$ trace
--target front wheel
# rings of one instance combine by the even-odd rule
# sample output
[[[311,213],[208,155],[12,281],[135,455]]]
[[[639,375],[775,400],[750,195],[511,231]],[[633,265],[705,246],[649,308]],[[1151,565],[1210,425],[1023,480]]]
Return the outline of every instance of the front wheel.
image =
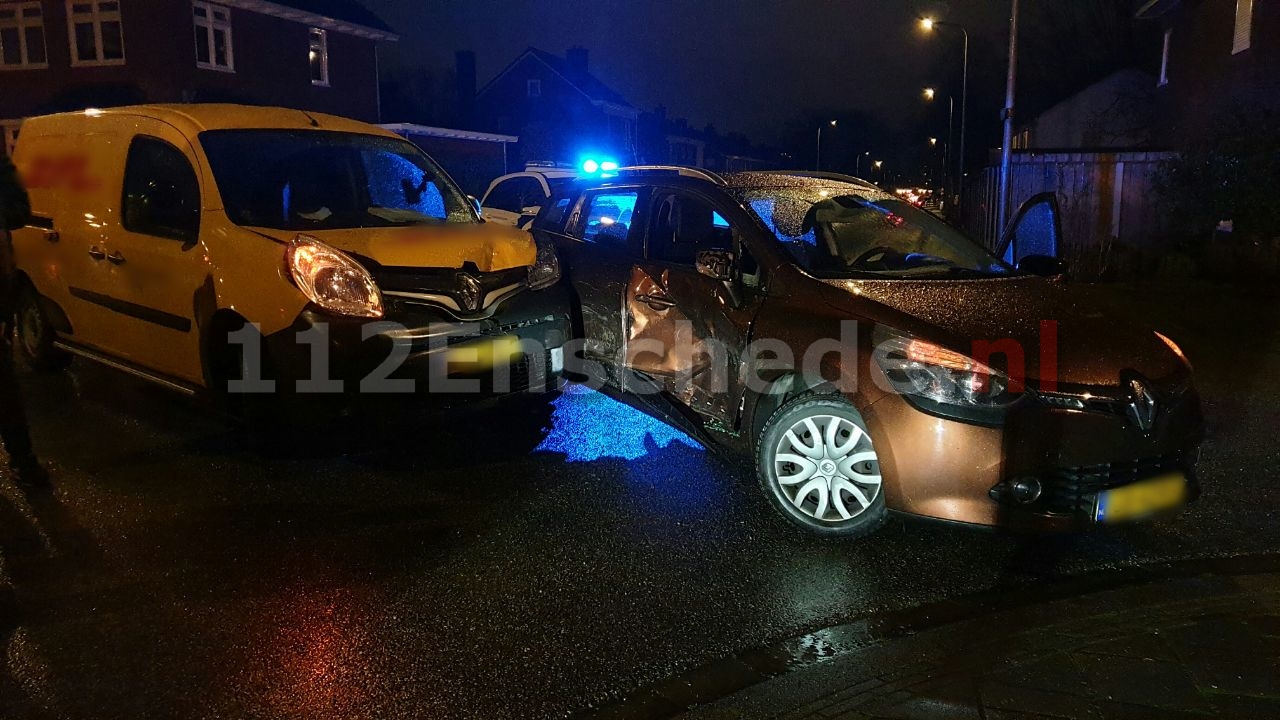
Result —
[[[788,402],[776,411],[767,422],[757,447],[757,475],[766,496],[777,511],[794,524],[817,534],[862,537],[880,528],[887,518],[878,458],[864,422],[854,407],[838,397],[810,395]]]
[[[17,344],[31,367],[43,371],[51,371],[65,369],[72,359],[70,354],[55,347],[56,334],[53,326],[44,308],[38,293],[31,285],[24,283],[18,290],[15,306]]]

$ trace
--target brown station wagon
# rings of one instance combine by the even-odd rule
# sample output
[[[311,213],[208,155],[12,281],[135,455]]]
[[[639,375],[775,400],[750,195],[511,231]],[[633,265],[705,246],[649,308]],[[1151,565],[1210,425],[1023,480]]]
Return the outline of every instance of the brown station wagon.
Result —
[[[532,226],[539,239],[555,242],[577,306],[575,324],[584,347],[571,368],[608,392],[705,441],[754,455],[760,485],[770,503],[787,519],[818,534],[864,535],[881,526],[890,511],[978,525],[1050,530],[1135,519],[1174,509],[1198,493],[1193,474],[1203,423],[1188,361],[1172,339],[1092,306],[1065,280],[1057,252],[1060,229],[1052,196],[1035,197],[1019,210],[999,252],[992,253],[934,216],[864,181],[837,175],[798,172],[717,174],[685,168],[626,168],[613,178],[577,184],[552,197]]]

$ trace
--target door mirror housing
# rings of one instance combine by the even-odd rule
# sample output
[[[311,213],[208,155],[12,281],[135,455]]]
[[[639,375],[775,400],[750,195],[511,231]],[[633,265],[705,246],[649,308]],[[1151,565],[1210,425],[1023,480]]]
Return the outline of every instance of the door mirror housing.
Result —
[[[1043,277],[1049,277],[1066,276],[1068,269],[1067,264],[1062,259],[1043,255],[1029,255],[1022,258],[1017,266],[1020,271]]]
[[[1010,265],[1021,267],[1024,259],[1034,256],[1058,259],[1061,255],[1061,224],[1059,208],[1055,194],[1048,192],[1036,195],[1025,202],[1018,210],[1009,226],[1005,229],[997,255]]]
[[[478,198],[473,195],[467,195],[467,198],[471,205],[477,216],[481,216],[482,212],[482,207],[480,202]]]
[[[725,282],[733,280],[736,261],[734,253],[726,250],[703,250],[696,253],[695,264],[698,273],[714,280]]]

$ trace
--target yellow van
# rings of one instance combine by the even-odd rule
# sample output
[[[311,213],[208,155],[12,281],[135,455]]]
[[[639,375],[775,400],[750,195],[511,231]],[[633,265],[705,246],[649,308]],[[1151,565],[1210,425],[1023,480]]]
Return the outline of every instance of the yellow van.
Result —
[[[498,394],[557,384],[571,317],[554,250],[539,247],[527,232],[482,221],[474,203],[425,153],[393,133],[355,121],[297,110],[210,104],[136,106],[30,118],[22,126],[14,160],[30,191],[35,219],[13,236],[19,273],[18,344],[34,366],[53,369],[80,355],[190,394],[263,391],[262,380],[315,393],[406,391],[388,379],[419,376],[426,359],[450,380],[471,376],[475,385],[448,385],[450,391]]]

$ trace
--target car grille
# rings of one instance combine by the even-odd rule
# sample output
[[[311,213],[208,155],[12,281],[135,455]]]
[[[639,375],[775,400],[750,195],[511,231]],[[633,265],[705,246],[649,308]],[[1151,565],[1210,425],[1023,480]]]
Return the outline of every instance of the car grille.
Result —
[[[509,365],[509,380],[505,388],[498,384],[498,371],[487,373],[480,378],[482,393],[489,394],[509,392],[516,393],[530,390],[543,391],[552,389],[550,351],[538,355],[522,354]]]
[[[1085,466],[1072,466],[1059,468],[1044,477],[1044,487],[1040,502],[1044,510],[1052,513],[1069,514],[1092,511],[1096,494],[1100,491],[1128,484],[1184,468],[1181,454],[1175,453],[1168,455]]]

